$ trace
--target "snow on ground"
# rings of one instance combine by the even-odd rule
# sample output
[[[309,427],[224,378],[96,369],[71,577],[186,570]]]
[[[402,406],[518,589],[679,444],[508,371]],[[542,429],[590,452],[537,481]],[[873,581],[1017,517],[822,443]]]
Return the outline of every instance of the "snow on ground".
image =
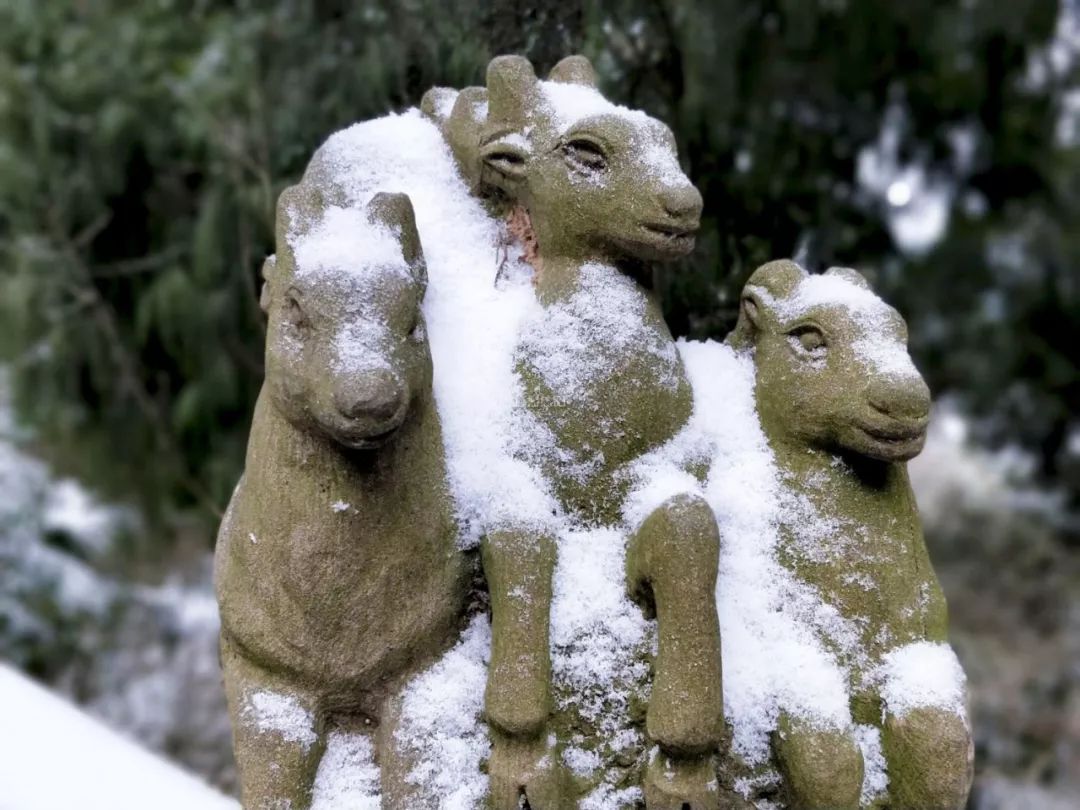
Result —
[[[239,805],[203,784],[198,779],[115,733],[6,665],[0,664],[0,704],[3,708],[3,731],[0,735],[0,810],[138,810],[237,810]]]
[[[172,582],[157,586],[133,585],[100,574],[94,561],[107,558],[119,534],[137,529],[138,517],[127,508],[103,504],[74,480],[55,478],[45,464],[20,448],[28,434],[16,425],[7,396],[5,370],[0,366],[0,526],[0,656],[9,664],[22,667],[32,661],[56,689],[79,698],[88,712],[153,749],[163,751],[227,785],[232,781],[233,767],[229,750],[229,730],[217,658],[218,619],[216,603],[209,585],[209,559],[199,577],[205,584],[200,588]],[[49,751],[26,746],[15,761],[30,769]],[[4,808],[3,783],[0,779],[0,808]]]

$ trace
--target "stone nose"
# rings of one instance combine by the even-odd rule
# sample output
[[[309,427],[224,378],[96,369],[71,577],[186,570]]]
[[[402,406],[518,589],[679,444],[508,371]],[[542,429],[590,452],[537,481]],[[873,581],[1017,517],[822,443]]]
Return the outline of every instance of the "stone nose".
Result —
[[[356,376],[344,384],[340,384],[335,388],[334,395],[335,404],[341,414],[349,418],[366,417],[375,420],[383,420],[391,418],[399,411],[404,395],[404,388],[397,376],[388,370],[378,369]]]
[[[703,201],[700,193],[690,182],[682,185],[665,188],[661,193],[660,202],[666,213],[677,219],[698,221],[703,207]]]
[[[869,405],[884,415],[903,420],[918,420],[926,418],[929,414],[931,400],[929,388],[922,377],[906,377],[878,380],[871,383],[868,392]]]

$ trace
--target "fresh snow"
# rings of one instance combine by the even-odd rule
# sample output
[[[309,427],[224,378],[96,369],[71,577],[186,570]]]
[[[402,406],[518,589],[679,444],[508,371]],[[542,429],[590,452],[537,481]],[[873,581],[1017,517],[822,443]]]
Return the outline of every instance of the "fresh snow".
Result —
[[[964,694],[965,676],[953,650],[948,644],[922,641],[900,647],[886,654],[877,674],[881,681],[881,693],[888,711],[900,717],[917,708],[940,708],[960,715],[964,715]]]
[[[4,664],[0,664],[0,703],[4,708],[4,724],[0,739],[0,809],[9,810],[135,810],[239,810],[239,805],[180,769],[117,734]]]
[[[625,595],[624,567],[628,533],[665,499],[688,492],[705,498],[717,516],[722,539],[716,606],[723,635],[725,712],[733,728],[733,749],[755,772],[738,782],[746,794],[778,778],[770,766],[769,738],[782,712],[821,728],[854,730],[867,756],[866,800],[883,790],[879,739],[868,729],[854,729],[849,708],[848,675],[827,646],[851,652],[858,632],[811,589],[778,563],[779,525],[810,521],[814,532],[826,538],[836,526],[788,494],[755,414],[753,358],[716,342],[667,344],[642,339],[636,330],[644,304],[632,282],[608,266],[583,267],[581,291],[543,310],[532,292],[531,273],[505,229],[470,195],[436,126],[414,110],[353,126],[332,136],[312,161],[307,180],[335,190],[342,203],[289,237],[301,266],[322,273],[354,273],[401,256],[394,240],[360,214],[374,192],[406,192],[412,201],[430,280],[423,306],[434,366],[434,391],[443,426],[448,474],[466,549],[491,529],[508,526],[545,531],[559,538],[550,629],[557,708],[592,726],[606,742],[597,751],[584,746],[584,736],[568,740],[561,756],[573,772],[599,781],[581,807],[612,809],[637,800],[639,790],[619,790],[603,773],[617,756],[645,761],[644,738],[627,720],[630,700],[648,698],[647,654],[655,645],[654,626]],[[525,411],[515,363],[525,361],[563,398],[579,397],[593,374],[609,372],[626,352],[647,352],[673,369],[681,356],[694,392],[693,416],[677,437],[623,471],[632,485],[618,526],[586,526],[561,512],[540,467],[555,442]],[[396,743],[418,763],[409,778],[448,810],[478,808],[487,786],[480,766],[490,750],[481,712],[491,636],[487,620],[475,618],[454,648],[404,688]],[[792,318],[816,306],[844,306],[863,332],[855,348],[871,373],[913,374],[901,337],[887,329],[892,313],[873,293],[839,276],[809,276],[789,301],[772,303]],[[879,669],[889,708],[899,713],[918,705],[944,705],[961,712],[962,674],[946,646],[912,646],[896,652]],[[334,736],[315,791],[325,810],[372,806],[378,796],[371,747],[364,735]],[[611,104],[592,89],[541,82],[541,94],[563,130],[594,114],[617,114],[637,124],[650,119]],[[308,718],[276,696],[262,695],[250,718],[281,734],[306,734]],[[650,160],[665,176],[678,170],[673,152],[658,133],[641,127],[656,148]],[[598,329],[611,337],[599,351],[584,338]],[[709,469],[703,484],[687,471],[690,466]]]
[[[315,731],[315,717],[312,711],[302,705],[294,695],[279,693],[267,690],[259,690],[245,694],[245,702],[240,714],[241,722],[250,724],[261,734],[275,734],[288,741],[298,743],[306,750],[316,743],[318,738]]]
[[[442,420],[450,481],[463,528],[463,545],[475,544],[484,531],[501,525],[548,526],[556,508],[548,487],[534,467],[515,453],[529,427],[520,414],[513,350],[523,320],[537,305],[527,272],[500,273],[500,257],[516,265],[516,256],[504,257],[508,237],[503,223],[488,216],[479,200],[470,195],[436,126],[415,110],[358,124],[333,135],[317,154],[308,173],[314,180],[341,189],[349,208],[360,209],[377,191],[408,193],[413,205],[430,279],[423,306],[434,367],[434,392]]]

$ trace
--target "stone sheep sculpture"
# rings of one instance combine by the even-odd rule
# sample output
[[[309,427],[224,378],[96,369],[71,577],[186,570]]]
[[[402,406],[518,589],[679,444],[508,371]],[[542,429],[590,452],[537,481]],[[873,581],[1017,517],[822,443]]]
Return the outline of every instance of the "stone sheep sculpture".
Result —
[[[703,200],[679,166],[673,135],[660,121],[605,100],[587,59],[568,56],[541,82],[526,58],[501,56],[490,63],[484,87],[429,90],[419,109],[359,124],[331,137],[278,202],[277,253],[265,263],[266,379],[255,410],[244,471],[219,531],[214,574],[222,622],[221,654],[245,810],[337,808],[346,788],[362,807],[568,810],[575,807],[722,810],[762,799],[793,808],[960,808],[971,784],[971,745],[962,674],[946,641],[946,607],[925,547],[904,463],[922,450],[930,395],[907,354],[905,324],[852,269],[811,276],[792,262],[772,262],[751,276],[728,344],[674,342],[651,284],[651,263],[679,259],[693,248]],[[828,676],[804,691],[745,687],[771,678],[770,653],[783,649],[797,680],[809,660]],[[789,586],[812,596],[813,621],[781,604]],[[832,700],[823,726],[799,713],[807,695]],[[721,618],[731,661],[727,726],[721,665]],[[566,676],[577,665],[590,693],[576,703]],[[506,268],[511,254],[532,266],[531,274]],[[324,790],[324,771],[345,781]],[[747,609],[771,581],[783,583]]]
[[[535,291],[545,313],[524,331],[518,353],[526,406],[555,439],[546,470],[567,513],[583,524],[618,524],[628,480],[620,475],[627,465],[674,436],[690,416],[692,391],[653,290],[648,262],[677,259],[692,250],[702,204],[700,195],[679,167],[673,134],[659,120],[609,103],[597,90],[592,66],[582,56],[563,59],[542,82],[524,57],[498,57],[489,66],[486,89],[462,90],[443,126],[463,174],[474,188],[506,204],[535,268]],[[723,729],[719,629],[716,615],[686,607],[713,601],[719,538],[713,513],[700,495],[675,495],[645,520],[630,542],[627,567],[629,589],[656,610],[659,644],[646,720],[647,734],[665,756],[652,759],[644,784],[647,805],[655,810],[716,807],[718,802],[712,756],[720,745]],[[529,529],[492,532],[482,546],[483,567],[491,594],[493,643],[485,710],[495,738],[489,770],[495,807],[514,810],[523,794],[534,810],[571,806],[565,776],[549,741],[547,724],[552,711],[548,613],[557,539]]]
[[[265,383],[256,406],[244,471],[218,535],[215,576],[222,621],[222,660],[244,803],[247,810],[309,807],[316,770],[331,728],[381,729],[385,708],[405,678],[445,649],[459,632],[470,574],[465,556],[456,547],[457,533],[446,485],[440,424],[431,393],[432,368],[420,307],[427,280],[411,205],[404,194],[377,194],[362,213],[327,205],[316,188],[303,184],[284,191],[278,203],[277,254],[266,263],[262,305],[268,316]],[[393,746],[377,741],[385,797],[404,794],[409,787],[387,783],[408,769],[392,766]]]
[[[906,327],[900,315],[875,295],[857,271],[837,268],[812,276],[791,261],[776,261],[757,269],[744,287],[738,324],[727,342],[737,349],[752,350],[758,416],[784,486],[779,555],[781,562],[837,613],[844,630],[825,640],[850,675],[851,713],[856,724],[873,729],[885,761],[886,789],[880,783],[865,793],[863,758],[852,734],[811,728],[791,718],[783,718],[774,744],[792,808],[854,808],[863,805],[953,810],[964,807],[972,777],[972,739],[966,713],[962,671],[947,643],[946,604],[928,555],[905,463],[923,449],[930,406],[930,392],[908,356]]]

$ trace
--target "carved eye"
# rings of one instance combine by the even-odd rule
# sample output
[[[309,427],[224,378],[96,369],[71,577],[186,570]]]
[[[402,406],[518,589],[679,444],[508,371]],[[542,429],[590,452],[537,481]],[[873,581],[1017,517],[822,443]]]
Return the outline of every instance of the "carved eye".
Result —
[[[571,164],[591,172],[603,171],[607,166],[607,158],[601,146],[593,141],[581,138],[576,138],[565,144],[563,148],[564,155]]]
[[[302,306],[296,293],[290,291],[286,297],[284,308],[284,316],[287,322],[293,326],[299,328],[306,328],[308,324],[307,318],[305,314]]]
[[[816,326],[808,324],[797,328],[788,333],[789,340],[797,351],[817,357],[823,356],[827,346],[825,336],[821,329]]]

